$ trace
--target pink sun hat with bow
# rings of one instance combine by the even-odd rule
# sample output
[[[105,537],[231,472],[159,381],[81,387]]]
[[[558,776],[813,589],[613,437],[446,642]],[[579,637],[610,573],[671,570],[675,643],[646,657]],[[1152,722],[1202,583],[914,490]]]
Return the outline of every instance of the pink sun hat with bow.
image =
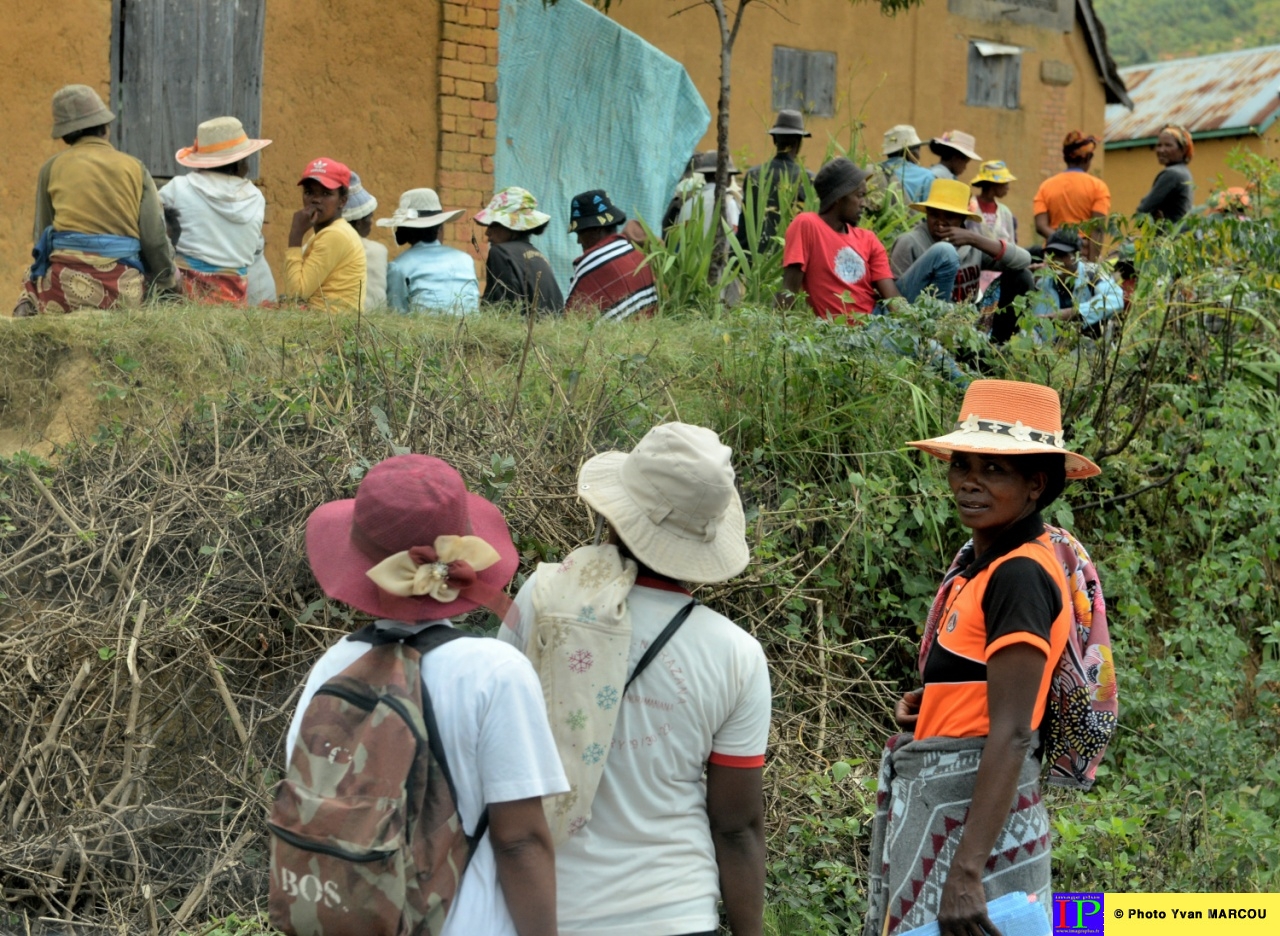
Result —
[[[371,468],[359,485],[355,498],[326,503],[313,511],[306,524],[306,549],[312,571],[327,596],[377,617],[409,622],[439,620],[484,606],[502,615],[510,604],[503,591],[518,567],[519,556],[501,512],[490,501],[469,492],[456,469],[436,457],[411,454],[392,457]]]

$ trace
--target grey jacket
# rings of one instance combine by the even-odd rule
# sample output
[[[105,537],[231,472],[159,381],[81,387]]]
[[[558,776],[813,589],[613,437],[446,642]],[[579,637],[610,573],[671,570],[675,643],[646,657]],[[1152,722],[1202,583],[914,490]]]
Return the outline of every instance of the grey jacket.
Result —
[[[981,271],[986,270],[1025,270],[1031,265],[1031,257],[1027,250],[1009,242],[1002,257],[998,260],[971,246],[958,247],[959,266],[952,301],[973,301],[977,296]],[[936,243],[929,231],[925,221],[921,221],[913,228],[899,237],[894,243],[890,256],[890,265],[895,278],[900,277],[927,251]]]

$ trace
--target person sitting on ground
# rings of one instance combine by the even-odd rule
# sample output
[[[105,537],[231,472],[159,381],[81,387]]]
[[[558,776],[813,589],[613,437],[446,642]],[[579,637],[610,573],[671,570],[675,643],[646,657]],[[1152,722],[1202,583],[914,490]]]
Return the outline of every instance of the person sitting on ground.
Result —
[[[334,312],[343,311],[358,312],[363,309],[367,278],[365,255],[359,236],[341,214],[349,197],[351,173],[348,167],[334,160],[322,157],[310,162],[298,184],[302,189],[303,207],[293,215],[284,265],[284,294],[312,308]]]
[[[1033,203],[1036,232],[1046,240],[1063,225],[1082,225],[1094,219],[1105,218],[1111,211],[1111,193],[1106,183],[1089,172],[1098,143],[1094,136],[1085,136],[1080,130],[1072,130],[1064,138],[1062,151],[1066,169],[1042,182],[1035,195]],[[1098,242],[1089,236],[1081,240],[1086,259],[1092,260],[1097,256]]]
[[[1037,279],[1038,292],[1035,298],[1035,314],[1060,321],[1080,321],[1085,334],[1093,335],[1100,332],[1100,324],[1124,309],[1124,297],[1120,286],[1097,264],[1079,260],[1080,238],[1076,232],[1063,229],[1052,235],[1044,248],[1045,263]]]
[[[480,302],[487,305],[516,304],[524,314],[560,314],[564,308],[564,299],[547,258],[529,242],[531,237],[541,235],[549,225],[550,215],[539,211],[536,198],[523,187],[510,186],[497,193],[485,208],[474,216],[474,221],[484,227],[489,247],[486,263],[486,287]]]
[[[1159,134],[1155,148],[1156,158],[1164,168],[1157,174],[1150,190],[1137,207],[1136,214],[1146,214],[1158,222],[1177,223],[1190,212],[1193,199],[1194,182],[1188,166],[1194,155],[1194,144],[1190,133],[1183,127],[1176,125],[1167,125]]]
[[[690,585],[729,582],[750,562],[731,452],[711,429],[672,422],[652,428],[630,452],[612,451],[594,456],[580,468],[577,493],[599,518],[634,582],[623,598],[632,622],[624,676],[635,676],[634,689],[606,684],[593,692],[597,708],[617,711],[610,744],[605,738],[603,775],[587,816],[555,848],[560,934],[710,934],[718,930],[722,904],[728,932],[740,936],[762,935],[765,885],[764,804],[761,785],[771,714],[769,673],[762,647],[745,628],[690,597]],[[541,577],[565,571],[542,566],[525,582],[514,602],[520,614],[508,617],[498,637],[523,649],[542,636],[533,632]],[[603,556],[575,567],[582,581],[610,570]],[[588,676],[593,678],[609,664],[602,658]],[[640,669],[648,648],[653,665]]]
[[[591,190],[575,196],[571,199],[569,233],[576,234],[584,253],[573,261],[574,267],[565,308],[573,312],[598,312],[602,320],[617,321],[636,315],[652,316],[657,304],[657,293],[653,275],[642,254],[618,229],[627,222],[626,215],[612,203],[604,190]]]
[[[977,298],[981,271],[996,270],[1003,272],[998,308],[991,338],[998,342],[1006,341],[1016,328],[1016,316],[1012,309],[1013,300],[1034,288],[1034,282],[1028,270],[1032,259],[1026,250],[1005,240],[991,237],[965,227],[968,221],[981,221],[981,215],[969,209],[970,189],[964,182],[939,178],[934,183],[928,200],[910,207],[926,215],[916,226],[898,238],[889,256],[900,293],[912,303],[927,289],[932,289],[940,299],[956,302],[974,302]]]
[[[52,138],[60,138],[69,148],[45,162],[38,173],[34,218],[34,260],[22,283],[22,292],[13,313],[14,317],[138,305],[143,299],[149,283],[153,295],[177,293],[171,248],[167,237],[162,207],[151,175],[138,159],[117,151],[107,140],[108,124],[116,118],[93,89],[84,85],[67,85],[54,94]]]
[[[989,237],[1017,243],[1017,220],[1008,206],[998,201],[1008,196],[1010,183],[1017,180],[1003,161],[988,161],[982,163],[978,175],[970,180],[970,186],[978,188],[978,193],[970,199],[970,210],[982,215],[982,220],[970,222],[969,227]],[[996,271],[983,271],[980,280],[983,295],[1001,274]]]
[[[801,290],[805,295],[816,316],[851,324],[874,311],[877,300],[901,296],[893,280],[886,250],[875,233],[857,226],[867,192],[866,173],[848,159],[840,156],[823,166],[813,181],[820,201],[819,212],[801,212],[790,224],[785,235],[783,286],[777,297],[777,306],[790,309]]]
[[[696,154],[694,161],[694,175],[697,185],[684,198],[676,219],[677,224],[685,224],[696,217],[700,220],[704,235],[710,232],[715,212],[715,178],[717,167],[717,154],[713,151]],[[740,223],[742,208],[742,193],[735,180],[739,172],[730,157],[728,168],[729,183],[721,214],[731,233],[736,232]]]
[[[784,190],[794,203],[802,205],[805,197],[804,182],[812,179],[812,174],[807,171],[798,159],[804,139],[812,135],[804,127],[803,113],[796,110],[785,109],[778,112],[774,126],[768,131],[776,147],[776,154],[769,162],[749,169],[745,176],[744,187],[744,206],[751,212],[763,192],[767,191],[766,204],[758,244],[748,244],[747,224],[739,224],[739,241],[748,253],[762,252],[773,242],[780,226],[782,197]]]
[[[181,228],[179,239],[174,241],[176,261],[185,294],[194,300],[213,303],[247,304],[248,273],[260,243],[266,204],[263,194],[248,178],[250,156],[270,144],[272,140],[249,138],[240,120],[229,115],[206,121],[198,125],[196,143],[177,152],[176,162],[196,171],[175,177],[158,192],[162,205],[179,213]]]
[[[439,640],[419,663],[424,695],[435,715],[429,738],[450,778],[448,784],[464,834],[477,838],[439,932],[444,936],[553,936],[557,932],[555,854],[541,798],[569,790],[547,718],[542,689],[533,667],[519,651],[493,638],[461,636]],[[289,762],[310,750],[301,732],[304,716],[318,689],[369,653],[380,631],[421,633],[454,626],[449,619],[486,606],[501,616],[510,604],[503,592],[518,567],[519,555],[500,509],[467,489],[457,470],[438,458],[409,453],[387,459],[367,471],[353,498],[328,502],[313,510],[306,523],[305,551],[317,583],[328,597],[376,620],[371,630],[344,638],[329,648],[309,672],[285,740]],[[338,929],[345,934],[368,931],[359,925]],[[355,921],[362,908],[343,906]],[[316,920],[314,902],[307,920]]]
[[[923,144],[914,127],[910,125],[896,125],[885,132],[882,149],[885,159],[880,166],[885,179],[901,196],[904,205],[927,200],[935,175],[920,164],[920,151]]]
[[[358,173],[352,172],[348,199],[342,215],[360,237],[366,260],[366,289],[363,308],[367,309],[380,308],[387,304],[386,285],[387,281],[388,251],[385,245],[370,239],[373,225],[373,215],[378,205],[377,199],[365,189]]]
[[[970,161],[982,162],[982,157],[975,152],[976,140],[972,135],[959,130],[951,130],[931,139],[929,146],[931,151],[940,161],[929,169],[934,177],[940,179],[958,180],[966,173]]]
[[[445,211],[436,192],[428,187],[404,191],[392,217],[378,220],[377,226],[394,228],[395,243],[409,246],[389,264],[387,286],[389,307],[401,313],[426,312],[459,315],[469,314],[478,310],[480,297],[474,262],[468,254],[439,242],[442,226],[465,213],[462,209]]]

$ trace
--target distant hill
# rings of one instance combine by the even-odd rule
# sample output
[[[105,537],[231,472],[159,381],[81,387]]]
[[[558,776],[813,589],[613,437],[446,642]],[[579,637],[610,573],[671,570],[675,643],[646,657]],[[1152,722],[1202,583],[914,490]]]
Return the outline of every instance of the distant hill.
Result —
[[[1275,0],[1094,0],[1094,6],[1106,27],[1110,51],[1119,65],[1123,66],[1280,43],[1280,3]]]

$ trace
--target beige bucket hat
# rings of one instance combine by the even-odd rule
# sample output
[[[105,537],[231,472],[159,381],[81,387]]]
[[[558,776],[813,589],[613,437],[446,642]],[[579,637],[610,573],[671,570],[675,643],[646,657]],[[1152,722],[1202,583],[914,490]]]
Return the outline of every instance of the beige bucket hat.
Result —
[[[893,126],[883,134],[882,155],[886,156],[917,146],[923,145],[914,126],[904,124]]]
[[[384,218],[376,221],[377,226],[382,227],[430,228],[444,224],[464,214],[464,209],[445,211],[436,192],[429,188],[420,188],[406,191],[401,195],[398,206],[391,218]]]
[[[115,115],[108,108],[94,89],[84,84],[71,84],[61,88],[54,94],[52,102],[52,138],[58,139],[80,130],[109,123],[115,119]]]
[[[248,136],[240,120],[231,116],[220,116],[198,124],[196,142],[175,152],[175,158],[179,164],[192,168],[213,168],[233,164],[272,143],[270,139],[253,139]]]
[[[721,443],[714,430],[682,423],[668,423],[651,429],[630,452],[606,452],[589,459],[581,468],[578,480],[579,497],[608,521],[637,560],[659,573],[687,583],[709,583],[728,580],[742,571],[749,561],[743,507],[736,488],[731,449]]]
[[[953,431],[944,436],[907,443],[942,460],[949,460],[952,452],[1006,455],[1022,455],[1048,453],[1064,455],[1067,479],[1087,478],[1101,474],[1101,468],[1084,456],[1065,448],[1059,396],[1053,388],[1022,381],[992,380],[975,380],[968,387]]]

